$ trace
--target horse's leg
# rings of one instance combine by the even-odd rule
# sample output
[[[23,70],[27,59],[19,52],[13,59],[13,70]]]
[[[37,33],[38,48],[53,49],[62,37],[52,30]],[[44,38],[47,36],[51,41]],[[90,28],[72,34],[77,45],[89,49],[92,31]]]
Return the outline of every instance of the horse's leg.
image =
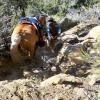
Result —
[[[30,50],[28,52],[28,60],[31,61],[32,61],[36,53],[36,50],[37,46],[35,45],[30,45]]]
[[[46,47],[47,51],[49,51],[53,53],[54,51],[53,52],[52,40],[46,40]]]
[[[50,41],[50,48],[52,53],[54,53],[54,49],[55,41],[56,40],[52,39]]]
[[[33,52],[34,50],[33,55],[33,59],[35,57],[36,53],[37,45],[35,43],[34,48]]]
[[[11,37],[11,43],[10,52],[12,59],[14,63],[18,64],[24,62],[22,60],[22,56],[21,56],[19,51],[18,50],[18,46],[21,40],[21,38],[18,34]]]

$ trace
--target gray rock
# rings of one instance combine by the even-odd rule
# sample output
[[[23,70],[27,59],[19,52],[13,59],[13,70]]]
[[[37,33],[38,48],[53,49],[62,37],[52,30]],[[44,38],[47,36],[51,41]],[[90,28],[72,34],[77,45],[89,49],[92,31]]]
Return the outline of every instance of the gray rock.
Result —
[[[78,21],[74,21],[66,17],[64,17],[60,22],[61,27],[62,31],[63,32],[75,26],[76,24],[77,26]]]

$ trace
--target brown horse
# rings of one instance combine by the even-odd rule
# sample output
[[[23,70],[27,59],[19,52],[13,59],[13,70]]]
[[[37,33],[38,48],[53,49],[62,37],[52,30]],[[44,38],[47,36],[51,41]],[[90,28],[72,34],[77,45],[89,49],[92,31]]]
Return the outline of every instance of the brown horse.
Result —
[[[29,59],[33,59],[34,56],[36,51],[37,43],[39,42],[40,30],[36,27],[37,26],[29,23],[18,23],[14,29],[14,30],[11,36],[11,45],[10,49],[11,57],[14,63],[18,64],[24,62],[24,60],[21,52],[20,52],[21,50],[25,52],[26,54],[27,52],[27,56]],[[42,24],[40,25],[44,26],[46,25],[46,17],[45,15],[41,15],[39,16],[38,17],[38,24]],[[42,33],[42,30],[41,31]]]

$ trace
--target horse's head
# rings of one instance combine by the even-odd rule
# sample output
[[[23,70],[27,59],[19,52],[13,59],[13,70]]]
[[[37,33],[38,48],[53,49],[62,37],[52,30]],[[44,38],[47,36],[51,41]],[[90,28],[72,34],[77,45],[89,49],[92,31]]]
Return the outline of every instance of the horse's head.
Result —
[[[47,15],[42,14],[38,16],[38,20],[41,25],[46,26],[46,21]]]

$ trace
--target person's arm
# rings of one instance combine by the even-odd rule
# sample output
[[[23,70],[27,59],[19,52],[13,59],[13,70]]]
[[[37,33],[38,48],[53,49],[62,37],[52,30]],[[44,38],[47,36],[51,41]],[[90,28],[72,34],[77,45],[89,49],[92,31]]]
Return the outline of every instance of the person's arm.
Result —
[[[57,30],[59,36],[61,33],[61,28],[60,24],[57,25]]]
[[[51,28],[49,23],[47,30],[47,33],[48,39],[51,39],[52,35],[51,32]]]

